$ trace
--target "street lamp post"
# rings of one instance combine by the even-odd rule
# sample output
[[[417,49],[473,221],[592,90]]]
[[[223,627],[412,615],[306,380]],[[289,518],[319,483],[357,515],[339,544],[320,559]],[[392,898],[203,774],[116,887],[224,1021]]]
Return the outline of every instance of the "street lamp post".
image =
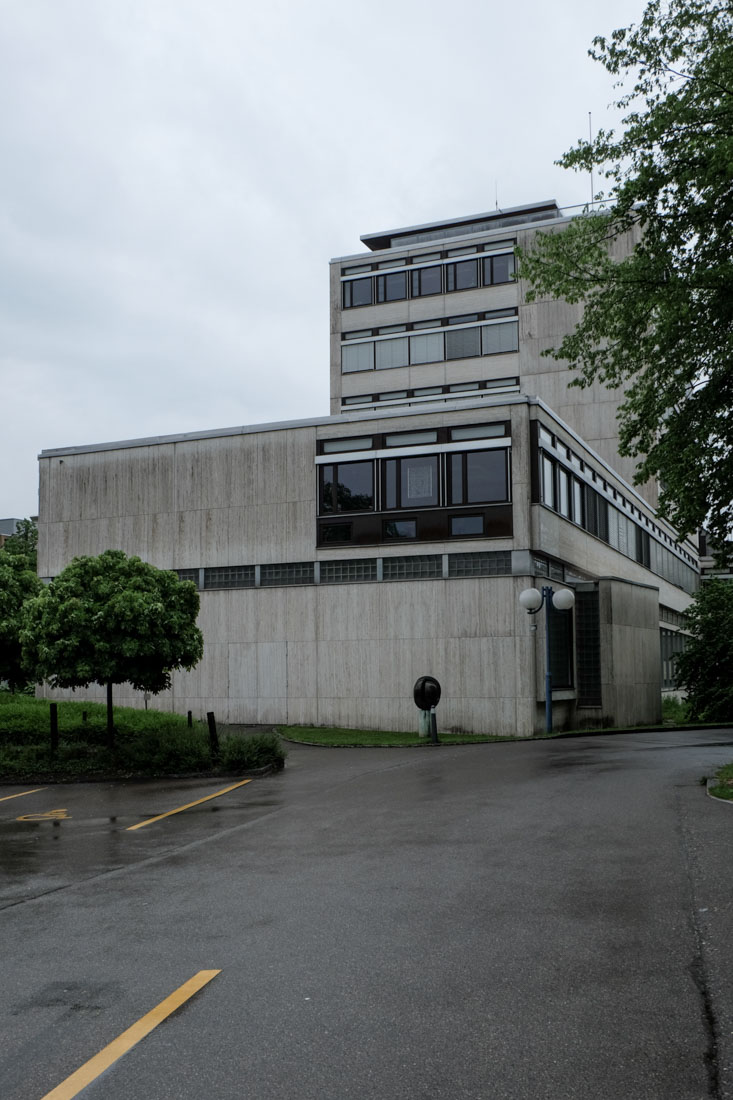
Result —
[[[545,718],[546,732],[551,733],[553,728],[552,713],[552,682],[550,652],[550,629],[549,606],[550,601],[557,610],[569,610],[574,606],[575,598],[573,591],[569,589],[562,589],[555,592],[551,585],[546,585],[540,590],[533,588],[526,589],[520,593],[519,598],[520,605],[531,615],[537,614],[546,603],[547,607],[545,615]]]

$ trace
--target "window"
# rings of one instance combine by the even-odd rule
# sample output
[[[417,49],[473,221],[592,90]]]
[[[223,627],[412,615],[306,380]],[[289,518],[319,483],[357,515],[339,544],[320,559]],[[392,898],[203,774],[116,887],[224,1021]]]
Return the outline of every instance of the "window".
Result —
[[[486,325],[482,326],[482,354],[486,355],[513,352],[518,351],[518,321],[514,321],[506,323]]]
[[[320,492],[322,513],[361,511],[371,510],[374,506],[373,479],[373,463],[368,461],[350,463],[328,464],[320,467]]]
[[[542,496],[543,502],[551,508],[555,507],[554,468],[554,464],[552,460],[543,454],[542,459]]]
[[[380,303],[405,299],[407,296],[407,273],[403,271],[401,272],[394,272],[389,274],[377,276],[376,280],[377,288],[377,302]]]
[[[412,364],[419,364],[440,361],[444,360],[444,338],[442,332],[410,336],[410,360]]]
[[[414,269],[411,273],[411,296],[416,297],[442,293],[442,269],[439,265],[434,267],[420,268]]]
[[[499,502],[508,500],[508,454],[504,448],[490,451],[477,451],[450,455],[449,478],[449,493],[450,503],[454,505]]]
[[[446,265],[446,291],[451,292],[478,287],[478,264],[476,260],[463,261]]]
[[[387,540],[408,538],[415,539],[417,534],[416,520],[389,520],[384,523],[383,528],[383,537],[385,541]]]
[[[483,516],[479,515],[472,516],[466,515],[460,516],[452,516],[450,519],[450,535],[456,537],[479,536],[483,534]]]
[[[558,500],[558,510],[560,514],[569,519],[570,516],[569,473],[558,465],[557,474]]]
[[[352,533],[352,523],[333,523],[331,524],[322,524],[319,529],[320,539],[320,543],[347,542],[351,541]]]
[[[573,614],[571,610],[560,611],[555,608],[550,600],[545,612],[549,615],[549,659],[552,689],[572,688],[573,684]]]
[[[342,363],[342,373],[348,373],[374,369],[374,342],[369,342],[355,344],[344,344],[341,349]]]
[[[451,330],[447,329],[445,334],[446,360],[476,356],[481,355],[480,338],[480,331],[478,327]]]
[[[352,308],[360,306],[371,305],[373,301],[372,278],[350,280],[343,283],[343,308]]]
[[[483,282],[485,286],[513,281],[515,262],[513,253],[486,257],[482,260],[483,272]]]
[[[390,459],[383,462],[383,508],[388,509],[426,507],[436,506],[439,502],[438,457],[428,455]]]
[[[386,369],[407,366],[409,361],[408,350],[408,337],[377,341],[375,345],[376,355],[376,369]]]

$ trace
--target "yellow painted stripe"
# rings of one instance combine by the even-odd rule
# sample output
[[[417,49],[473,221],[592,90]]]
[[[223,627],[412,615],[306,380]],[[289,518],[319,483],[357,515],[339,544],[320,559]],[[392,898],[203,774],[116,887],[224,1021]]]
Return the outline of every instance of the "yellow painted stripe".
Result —
[[[214,793],[151,818],[136,824],[127,828],[127,831],[133,831],[172,815],[186,810],[227,793],[244,785],[252,781],[251,779],[246,779]]]
[[[45,790],[47,788],[37,788],[11,795],[0,798],[0,801],[3,801],[23,796],[28,794],[35,793],[39,791]]]
[[[222,972],[219,970],[202,970],[195,975],[83,1065],[64,1081],[44,1096],[41,1100],[71,1100],[122,1056],[151,1032],[157,1026],[217,975]]]

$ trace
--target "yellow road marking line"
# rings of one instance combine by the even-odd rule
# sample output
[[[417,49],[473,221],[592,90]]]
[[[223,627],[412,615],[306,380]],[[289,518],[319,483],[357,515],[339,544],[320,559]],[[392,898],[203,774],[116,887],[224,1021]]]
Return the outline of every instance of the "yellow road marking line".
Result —
[[[252,781],[251,779],[246,779],[214,793],[192,802],[128,827],[126,831],[133,831],[172,815],[186,810],[200,804],[220,796],[240,787]]]
[[[221,970],[202,970],[195,975],[73,1073],[60,1084],[44,1096],[41,1100],[71,1100],[114,1063],[145,1037],[166,1018],[221,972]]]
[[[65,808],[62,808],[41,813],[33,813],[19,816],[16,820],[21,821],[30,821],[55,820],[69,819],[70,816]]]
[[[44,787],[42,788],[38,788],[25,791],[12,795],[0,797],[0,801],[3,801],[23,796],[29,794],[38,792],[47,789]]]

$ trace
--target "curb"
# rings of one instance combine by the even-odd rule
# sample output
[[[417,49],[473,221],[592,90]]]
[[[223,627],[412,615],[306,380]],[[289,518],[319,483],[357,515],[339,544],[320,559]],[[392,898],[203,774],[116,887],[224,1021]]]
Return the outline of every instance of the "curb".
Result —
[[[733,806],[733,799],[724,799],[712,793],[712,790],[720,785],[719,780],[708,778],[706,781],[706,792],[709,798],[727,805]]]

